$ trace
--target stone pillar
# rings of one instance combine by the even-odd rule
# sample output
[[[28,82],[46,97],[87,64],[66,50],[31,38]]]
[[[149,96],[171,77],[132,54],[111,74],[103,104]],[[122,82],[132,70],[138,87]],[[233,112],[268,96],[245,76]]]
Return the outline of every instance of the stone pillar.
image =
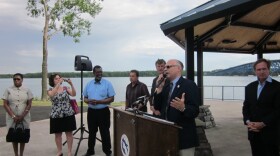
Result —
[[[194,156],[213,156],[213,151],[212,153],[211,145],[209,143],[205,134],[204,127],[202,126],[197,126],[197,132],[199,140],[199,146],[195,148],[195,152]]]
[[[209,108],[211,106],[209,105],[203,105],[199,107],[199,112],[198,119],[199,119],[204,122],[204,128],[207,128],[205,129],[209,128],[214,127],[216,126],[213,115],[212,114]]]
[[[216,125],[214,119],[210,110],[209,109],[210,106],[208,105],[203,105],[199,107],[199,114],[197,118],[196,119],[196,125],[197,133],[199,140],[199,144],[200,144],[195,150],[195,156],[213,156],[213,154],[210,143],[208,141],[205,132],[204,128],[210,128],[215,126]]]

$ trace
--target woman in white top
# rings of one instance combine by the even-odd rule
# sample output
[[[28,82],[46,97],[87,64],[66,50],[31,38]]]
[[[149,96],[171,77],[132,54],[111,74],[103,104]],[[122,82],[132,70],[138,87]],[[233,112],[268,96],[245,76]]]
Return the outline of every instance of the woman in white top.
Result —
[[[22,122],[25,128],[26,129],[30,129],[29,124],[30,126],[30,110],[32,103],[33,95],[29,89],[22,86],[23,79],[23,75],[19,73],[17,73],[13,75],[13,79],[14,85],[6,89],[3,96],[3,104],[6,111],[6,124],[8,129],[15,126],[15,123],[19,123]],[[18,156],[18,146],[19,142],[12,142],[15,155],[16,156]],[[23,156],[24,149],[25,145],[28,141],[26,142],[20,142],[20,156]]]

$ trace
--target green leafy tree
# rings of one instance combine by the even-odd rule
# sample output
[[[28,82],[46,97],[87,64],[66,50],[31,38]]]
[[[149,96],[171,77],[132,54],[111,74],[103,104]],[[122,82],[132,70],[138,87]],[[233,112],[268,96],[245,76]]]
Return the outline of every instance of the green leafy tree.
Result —
[[[44,17],[43,40],[43,49],[42,72],[42,91],[41,100],[47,100],[47,82],[48,70],[47,66],[48,60],[48,42],[56,33],[62,32],[65,36],[69,36],[73,38],[74,42],[78,42],[81,35],[85,33],[89,34],[90,32],[91,22],[86,18],[89,14],[93,19],[101,10],[100,1],[90,0],[28,0],[27,5],[28,15],[32,17],[36,18],[40,16]]]

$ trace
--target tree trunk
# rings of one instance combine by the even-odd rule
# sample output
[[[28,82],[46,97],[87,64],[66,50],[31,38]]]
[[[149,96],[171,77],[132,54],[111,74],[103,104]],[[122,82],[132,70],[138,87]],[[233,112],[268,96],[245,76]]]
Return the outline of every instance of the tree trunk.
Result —
[[[49,17],[47,14],[45,17],[45,26],[43,32],[43,52],[42,69],[42,92],[41,99],[42,101],[46,101],[47,99],[47,86],[48,82],[47,84],[48,70],[48,51],[47,47],[48,39],[48,29]]]

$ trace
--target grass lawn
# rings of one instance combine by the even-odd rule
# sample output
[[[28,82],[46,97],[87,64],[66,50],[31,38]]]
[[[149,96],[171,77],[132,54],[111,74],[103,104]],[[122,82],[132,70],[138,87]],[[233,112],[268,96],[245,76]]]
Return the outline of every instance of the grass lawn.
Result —
[[[49,101],[33,100],[32,102],[32,106],[50,106],[51,104],[51,102]],[[123,102],[114,102],[110,105],[114,107],[120,106],[124,106],[126,104]],[[0,105],[3,105],[3,100],[0,100]],[[85,105],[87,104],[83,103],[85,107]],[[79,102],[78,104],[80,105]]]

